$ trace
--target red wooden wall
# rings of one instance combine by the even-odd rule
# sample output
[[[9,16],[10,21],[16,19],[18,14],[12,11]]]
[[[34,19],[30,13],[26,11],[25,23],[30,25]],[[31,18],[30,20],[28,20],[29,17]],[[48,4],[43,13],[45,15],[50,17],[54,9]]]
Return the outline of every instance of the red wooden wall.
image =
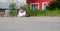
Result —
[[[48,2],[46,3],[50,4],[50,0],[27,0],[27,4],[34,3],[39,3],[39,9],[42,10],[42,3],[44,2]]]

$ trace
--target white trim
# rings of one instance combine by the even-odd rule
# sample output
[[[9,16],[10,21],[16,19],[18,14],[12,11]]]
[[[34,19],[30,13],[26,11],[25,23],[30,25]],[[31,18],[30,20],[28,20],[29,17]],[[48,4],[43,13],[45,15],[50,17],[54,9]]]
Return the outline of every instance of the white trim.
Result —
[[[42,10],[45,10],[44,5],[44,4],[48,5],[48,3],[47,2],[43,2],[42,5]]]
[[[38,10],[39,8],[39,3],[30,3],[33,4],[38,4]]]

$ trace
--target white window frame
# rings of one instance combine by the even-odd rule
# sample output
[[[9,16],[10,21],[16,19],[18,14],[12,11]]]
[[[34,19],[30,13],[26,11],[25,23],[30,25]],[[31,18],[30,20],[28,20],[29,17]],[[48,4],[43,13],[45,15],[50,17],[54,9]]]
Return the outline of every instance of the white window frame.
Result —
[[[38,10],[39,8],[39,3],[32,3],[30,4],[30,9],[32,6],[31,5],[36,4],[38,4]]]

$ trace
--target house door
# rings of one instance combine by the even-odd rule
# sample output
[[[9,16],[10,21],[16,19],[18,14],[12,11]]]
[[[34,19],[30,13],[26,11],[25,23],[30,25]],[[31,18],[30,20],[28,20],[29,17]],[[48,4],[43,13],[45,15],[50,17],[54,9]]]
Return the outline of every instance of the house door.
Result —
[[[42,10],[46,10],[48,3],[47,2],[43,2],[42,5]]]

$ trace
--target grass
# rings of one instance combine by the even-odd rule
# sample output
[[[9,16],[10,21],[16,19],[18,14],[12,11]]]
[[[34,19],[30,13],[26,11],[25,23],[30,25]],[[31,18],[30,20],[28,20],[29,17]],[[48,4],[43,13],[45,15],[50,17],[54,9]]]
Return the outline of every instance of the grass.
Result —
[[[41,10],[43,11],[37,10],[30,10],[29,12],[30,16],[60,16],[60,10]]]
[[[50,11],[48,10],[44,10],[46,11],[42,11],[40,15],[43,16],[60,16],[60,10],[54,10]]]

